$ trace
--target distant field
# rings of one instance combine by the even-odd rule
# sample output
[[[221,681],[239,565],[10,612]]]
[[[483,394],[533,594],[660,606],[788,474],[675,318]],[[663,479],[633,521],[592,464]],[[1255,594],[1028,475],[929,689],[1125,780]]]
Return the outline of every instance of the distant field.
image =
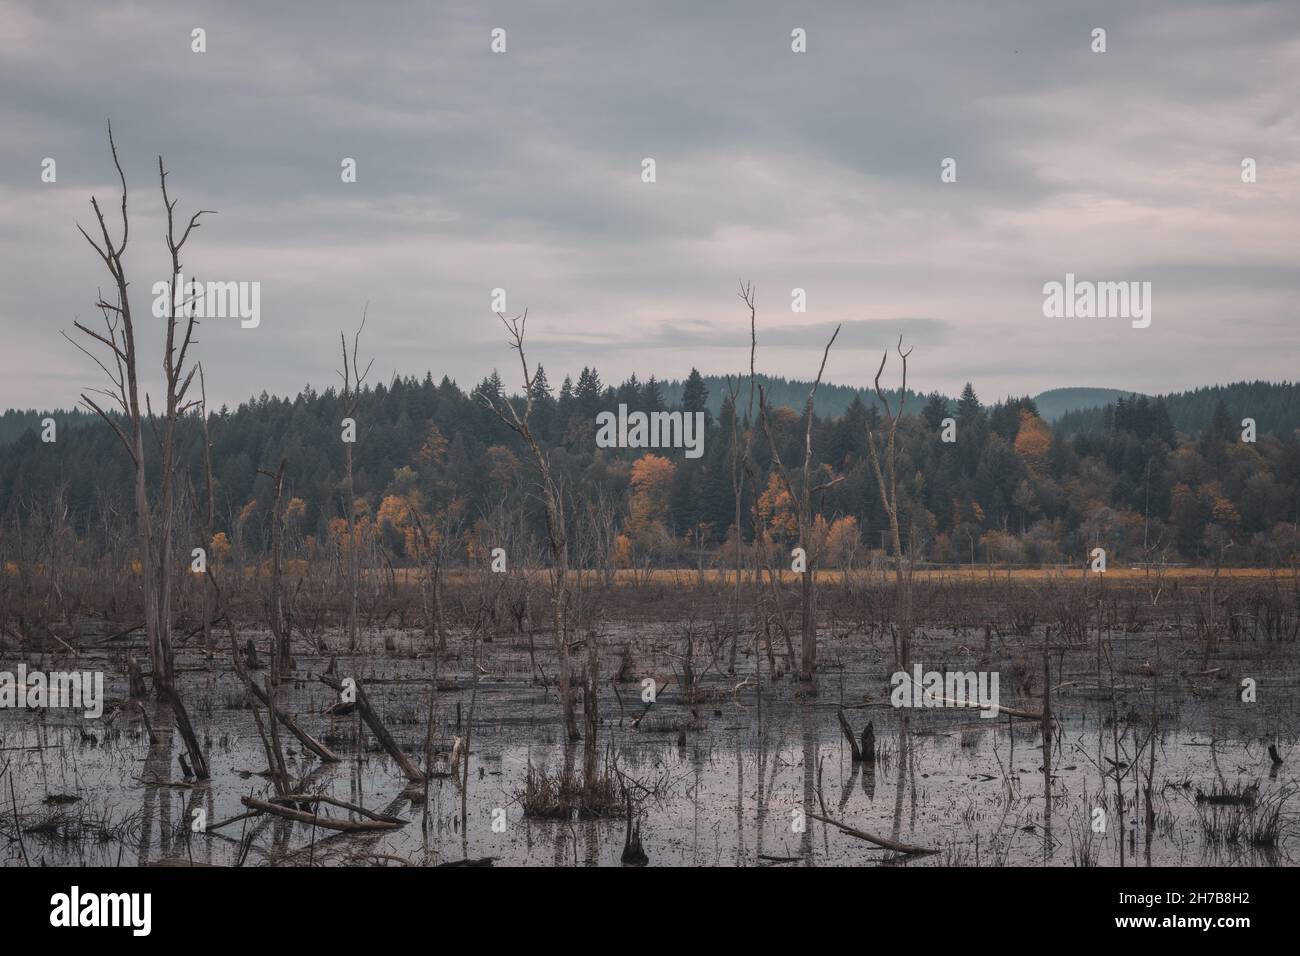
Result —
[[[966,566],[919,569],[912,574],[917,582],[950,581],[976,582],[992,580],[998,582],[1061,580],[1073,577],[1094,577],[1093,573],[1082,567],[1054,566],[1042,567]],[[693,568],[643,570],[617,569],[615,579],[619,585],[656,584],[694,585],[700,580],[701,572]],[[1191,567],[1144,568],[1139,566],[1112,566],[1103,576],[1115,580],[1141,580],[1162,576],[1166,579],[1193,580],[1214,576],[1213,568]],[[821,569],[815,573],[819,582],[841,583],[847,578],[851,582],[892,582],[894,573],[892,569],[855,569],[847,572],[837,569]],[[1224,568],[1218,572],[1221,578],[1248,579],[1290,578],[1298,575],[1295,570],[1254,567]],[[705,568],[702,574],[705,583],[734,582],[734,571]],[[409,582],[417,579],[415,569],[399,569],[396,573],[399,581]],[[469,572],[458,570],[444,575],[448,581],[458,581],[468,577]],[[784,569],[780,579],[786,583],[798,581],[800,574]],[[599,575],[599,571],[589,569],[582,573],[588,576]],[[751,572],[747,569],[743,575],[745,582],[749,580]],[[546,573],[540,570],[529,573],[540,575]]]

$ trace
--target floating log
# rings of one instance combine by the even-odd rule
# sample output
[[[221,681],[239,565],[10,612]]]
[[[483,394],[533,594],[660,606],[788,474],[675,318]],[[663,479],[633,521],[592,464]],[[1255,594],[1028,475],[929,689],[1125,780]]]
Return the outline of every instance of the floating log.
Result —
[[[393,818],[354,821],[324,816],[249,797],[241,797],[241,804],[253,810],[318,827],[345,832],[369,832],[394,830],[404,825],[404,821],[397,821]],[[294,798],[301,801],[314,799],[300,795]]]
[[[938,853],[938,849],[924,848],[902,843],[870,834],[847,825],[826,816],[811,812],[807,812],[807,816],[835,827],[843,832],[883,848],[907,855],[925,855]]]

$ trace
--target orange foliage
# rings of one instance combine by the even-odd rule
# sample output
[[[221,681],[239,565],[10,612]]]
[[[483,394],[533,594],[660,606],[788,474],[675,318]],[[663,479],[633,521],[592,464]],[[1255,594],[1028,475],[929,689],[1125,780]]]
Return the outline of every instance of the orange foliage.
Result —
[[[631,506],[631,523],[634,529],[661,522],[667,516],[671,486],[676,472],[676,465],[666,458],[652,454],[646,454],[634,463],[631,476],[632,495]]]
[[[758,505],[760,515],[777,535],[792,538],[798,534],[798,521],[794,502],[777,473],[773,472],[770,477],[766,488],[760,497]]]
[[[1015,442],[1015,449],[1025,463],[1031,475],[1037,478],[1042,478],[1047,474],[1048,459],[1052,440],[1050,428],[1042,419],[1023,408],[1020,413],[1019,426]]]

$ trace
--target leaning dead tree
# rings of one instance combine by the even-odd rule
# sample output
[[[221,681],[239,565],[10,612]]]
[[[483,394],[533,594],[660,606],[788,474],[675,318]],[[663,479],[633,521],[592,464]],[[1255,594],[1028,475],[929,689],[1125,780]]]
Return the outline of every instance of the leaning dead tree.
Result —
[[[797,490],[779,452],[779,448],[771,429],[764,389],[759,387],[761,421],[781,483],[797,509],[797,529],[800,546],[805,550],[806,567],[801,577],[801,628],[800,679],[806,690],[812,690],[816,666],[817,634],[815,602],[816,594],[816,569],[819,550],[812,512],[812,496],[833,486],[843,480],[843,476],[834,477],[814,487],[812,466],[813,454],[812,437],[816,395],[830,350],[840,330],[838,324],[825,348],[821,365],[808,394],[805,409],[804,457]]]
[[[521,437],[527,446],[540,476],[546,513],[547,536],[551,556],[550,581],[553,626],[559,673],[559,691],[566,730],[570,739],[576,740],[579,736],[576,725],[575,704],[569,669],[569,588],[567,531],[562,490],[552,471],[548,457],[541,448],[529,424],[533,406],[537,371],[530,369],[526,359],[524,345],[527,314],[526,309],[523,314],[510,319],[497,312],[507,330],[512,349],[518,353],[522,368],[524,382],[523,413],[519,413],[514,403],[504,397],[481,393],[482,400],[504,424]],[[597,677],[588,674],[589,692],[594,692]],[[596,723],[592,714],[589,722]]]
[[[888,515],[893,549],[895,554],[895,573],[900,635],[897,653],[899,669],[906,670],[910,667],[909,650],[912,621],[911,569],[910,562],[906,565],[901,543],[896,476],[896,432],[906,399],[907,361],[913,349],[901,350],[901,335],[896,348],[902,363],[902,381],[897,414],[892,413],[889,398],[879,382],[890,353],[885,351],[874,381],[875,391],[885,410],[884,466],[882,474],[881,458],[875,431],[868,422],[867,429],[869,454],[884,509]]]
[[[127,187],[110,126],[108,134],[112,156],[121,184],[121,234],[115,242],[96,197],[90,198],[100,234],[99,242],[78,224],[79,231],[103,261],[113,281],[115,302],[100,296],[96,304],[104,319],[103,332],[74,321],[75,329],[108,350],[107,360],[96,356],[78,342],[72,342],[94,360],[107,377],[111,387],[86,390],[108,399],[117,406],[112,414],[84,392],[80,400],[108,424],[129,454],[135,470],[134,497],[146,632],[156,697],[170,705],[197,777],[207,779],[207,765],[189,717],[176,688],[170,629],[172,621],[174,502],[177,474],[177,425],[184,414],[201,402],[185,400],[197,367],[186,364],[197,321],[192,306],[177,286],[182,270],[181,251],[207,209],[194,213],[178,237],[174,213],[177,201],[169,198],[162,156],[158,160],[160,186],[167,215],[166,241],[171,264],[162,366],[166,396],[161,417],[155,414],[146,393],[142,409],[138,376],[138,349],[123,257],[128,239]],[[156,499],[151,499],[147,479],[144,429],[146,417],[158,446],[160,465]]]
[[[347,551],[348,563],[348,617],[349,651],[357,652],[359,640],[358,624],[359,608],[359,557],[360,547],[356,533],[356,515],[352,448],[355,438],[355,413],[359,392],[373,363],[372,358],[365,370],[360,370],[357,356],[360,334],[364,330],[368,309],[363,309],[361,322],[354,336],[350,356],[344,333],[340,333],[343,368],[338,373],[343,380],[341,400],[345,420],[351,422],[351,436],[344,436],[345,479],[347,494],[346,514],[349,539]]]

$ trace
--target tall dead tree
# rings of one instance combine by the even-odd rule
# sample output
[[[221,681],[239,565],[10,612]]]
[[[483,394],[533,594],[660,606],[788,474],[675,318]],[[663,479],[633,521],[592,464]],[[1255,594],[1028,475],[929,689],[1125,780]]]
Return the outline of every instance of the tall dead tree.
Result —
[[[278,684],[292,665],[289,627],[283,610],[283,538],[286,506],[283,495],[283,488],[287,459],[282,459],[277,470],[273,472],[265,469],[258,469],[258,473],[272,481],[275,493],[272,509],[271,548],[271,590],[269,600],[269,619],[273,643],[271,654],[271,677],[273,683]]]
[[[349,539],[347,552],[348,562],[348,620],[349,650],[356,653],[359,643],[358,621],[359,613],[359,570],[360,548],[356,533],[356,517],[352,441],[344,440],[347,523]],[[340,333],[343,369],[337,373],[344,379],[341,401],[345,419],[352,420],[353,439],[355,439],[355,412],[360,389],[373,363],[372,358],[364,371],[359,370],[357,355],[360,335],[364,328],[368,310],[367,306],[354,338],[350,357],[344,333]]]
[[[737,649],[740,635],[740,619],[743,527],[742,520],[742,505],[744,481],[749,480],[753,488],[752,433],[753,407],[755,390],[756,316],[755,290],[752,283],[742,283],[738,294],[749,310],[751,338],[748,406],[742,435],[738,410],[738,383],[734,386],[729,375],[727,381],[732,410],[730,450],[734,503],[735,551],[734,558],[735,568],[733,624],[734,629],[728,673],[735,674]]]
[[[815,394],[819,386],[830,350],[840,330],[838,324],[825,348],[821,365],[808,394],[805,409],[804,457],[797,490],[780,455],[778,444],[771,430],[764,389],[759,387],[761,421],[781,483],[797,508],[797,526],[799,542],[805,551],[806,568],[801,577],[801,628],[800,679],[806,690],[812,690],[816,666],[817,634],[815,602],[817,560],[820,549],[817,543],[812,511],[812,494],[828,489],[843,480],[843,476],[835,477],[814,487],[812,469],[813,450],[812,433],[815,415]]]
[[[875,431],[868,422],[867,428],[869,454],[883,506],[889,519],[892,543],[895,554],[895,573],[900,635],[897,665],[905,672],[910,666],[909,654],[912,620],[911,569],[909,561],[906,566],[901,544],[896,476],[896,430],[902,415],[906,397],[907,361],[913,349],[901,350],[901,335],[896,348],[902,363],[902,381],[897,414],[892,413],[888,397],[879,383],[890,353],[885,351],[874,381],[876,394],[884,408],[887,427],[884,448],[885,462],[883,472]]]
[[[530,370],[524,348],[527,313],[526,309],[523,314],[510,319],[496,313],[507,329],[511,347],[519,355],[524,379],[523,414],[519,413],[514,403],[504,397],[481,393],[481,399],[503,423],[523,439],[539,472],[545,505],[548,542],[551,557],[550,578],[552,618],[559,673],[559,690],[564,721],[568,737],[573,740],[580,738],[576,726],[575,703],[569,667],[569,561],[566,523],[562,490],[552,471],[549,459],[540,446],[529,424],[534,402],[534,390],[537,374],[536,369]],[[591,686],[597,685],[596,677],[587,675]],[[589,663],[594,655],[589,653]]]
[[[212,444],[209,433],[205,380],[201,361],[197,364],[200,386],[200,397],[197,411],[201,426],[204,469],[204,493],[202,502],[191,478],[189,483],[190,497],[199,527],[201,537],[200,546],[205,552],[204,575],[207,585],[203,589],[202,623],[205,652],[210,659],[216,650],[212,632],[213,618],[220,599],[220,592],[213,566],[212,542],[215,530],[215,488],[212,463]]]
[[[128,241],[127,185],[109,124],[110,148],[121,186],[121,235],[115,243],[96,197],[90,198],[101,238],[98,242],[78,224],[79,231],[100,257],[113,280],[116,302],[109,302],[101,294],[96,304],[105,322],[103,333],[75,321],[76,329],[109,351],[107,361],[95,356],[78,342],[73,343],[98,364],[112,387],[86,390],[106,397],[119,407],[112,415],[84,392],[80,399],[109,425],[131,458],[135,472],[134,496],[146,631],[156,697],[170,705],[198,778],[208,777],[206,761],[175,683],[173,654],[170,633],[172,615],[174,503],[176,480],[177,425],[184,414],[199,403],[185,400],[197,367],[186,363],[197,322],[192,304],[177,287],[182,272],[181,253],[190,235],[210,209],[194,213],[178,237],[174,215],[176,201],[169,199],[163,157],[158,158],[160,187],[167,216],[166,242],[171,264],[162,369],[164,374],[165,401],[161,418],[154,413],[146,392],[142,408],[137,370],[138,351],[123,256]],[[144,427],[146,417],[157,443],[161,462],[156,500],[151,500],[147,481]]]

